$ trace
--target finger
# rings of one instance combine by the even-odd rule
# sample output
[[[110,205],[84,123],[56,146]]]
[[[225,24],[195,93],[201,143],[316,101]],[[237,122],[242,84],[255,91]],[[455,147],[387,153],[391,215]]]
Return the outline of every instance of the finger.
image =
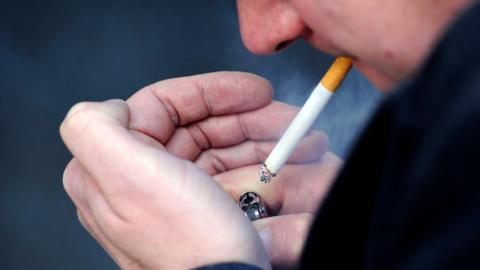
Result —
[[[282,174],[280,174],[271,182],[267,185],[261,182],[258,177],[260,165],[253,165],[251,166],[243,167],[222,173],[214,176],[214,178],[231,196],[236,202],[245,192],[255,192],[263,199],[267,206],[271,215],[276,215],[280,213],[284,207],[286,191],[284,189],[284,175],[290,174],[292,170],[295,171],[306,171],[309,165],[286,165],[282,170]],[[295,181],[302,181],[299,179],[295,179]]]
[[[64,172],[63,177],[63,181],[64,189],[78,209],[83,212],[89,212],[90,207],[87,201],[89,199],[95,199],[91,196],[97,192],[91,192],[91,190],[96,190],[98,189],[88,173],[82,166],[78,161],[78,160],[74,158],[68,164]],[[97,201],[102,198],[96,198]]]
[[[136,261],[131,259],[127,256],[119,249],[113,245],[103,233],[95,222],[91,214],[87,211],[82,211],[77,209],[77,215],[79,220],[82,225],[99,244],[109,255],[121,269],[128,269],[137,270],[143,269]]]
[[[77,215],[81,224],[122,269],[141,269],[138,264],[129,258],[119,249],[114,246],[99,227],[92,213],[92,210],[97,211],[94,207],[94,209],[89,208],[92,206],[98,205],[98,200],[102,198],[93,198],[92,194],[97,193],[98,190],[90,176],[78,162],[77,160],[73,159],[67,166],[64,175],[63,183],[66,191],[76,206],[77,208]],[[95,203],[90,202],[88,201],[94,199]],[[103,211],[100,215],[106,215]]]
[[[315,213],[318,207],[331,185],[342,163],[335,155],[327,152],[319,161],[312,163],[297,165],[286,164],[277,176],[268,184],[262,183],[258,178],[260,164],[240,168],[225,172],[214,176],[217,182],[237,201],[245,192],[254,192],[260,195],[267,205],[272,215],[296,213],[302,212]]]
[[[153,138],[145,134],[135,130],[130,130],[131,133],[140,140],[149,145],[158,149],[166,150],[164,145],[163,145],[159,142]]]
[[[207,149],[231,146],[249,140],[266,141],[279,139],[297,114],[299,108],[280,102],[273,102],[268,105],[260,109],[240,114],[215,117],[211,117],[202,121],[196,122],[186,127],[177,129],[168,142],[166,146],[169,152],[182,158],[192,160],[196,159],[200,152]]]
[[[260,219],[253,222],[268,253],[275,269],[293,269],[297,264],[303,249],[305,241],[309,231],[313,218],[313,214],[296,214],[294,215],[285,215]]]
[[[247,141],[231,147],[219,148],[213,148],[202,152],[199,157],[195,160],[195,164],[211,175],[213,175],[245,166],[263,163],[276,145],[277,141]],[[304,138],[289,158],[287,163],[305,163],[319,160],[326,152],[328,148],[328,137],[322,132],[314,131]]]
[[[164,151],[160,151],[140,140],[127,129],[129,114],[128,106],[122,101],[110,101],[101,103],[82,103],[73,107],[68,114],[60,129],[61,135],[65,143],[72,153],[90,174],[102,192],[107,193],[111,197],[120,194],[127,196],[136,196],[135,190],[139,187],[152,187],[165,184],[160,181],[152,183],[145,183],[150,179],[160,179],[158,174],[172,167],[181,167],[185,165],[180,161]],[[137,158],[132,159],[131,153],[135,153]],[[128,173],[124,172],[128,167]],[[169,175],[174,178],[174,175]]]
[[[205,232],[212,231],[222,234],[222,229],[229,225],[230,231],[242,231],[242,235],[234,239],[234,246],[245,244],[253,251],[234,255],[235,259],[252,261],[257,265],[268,267],[262,256],[263,249],[259,248],[255,239],[250,237],[252,228],[242,214],[240,209],[230,202],[219,186],[212,182],[211,178],[189,162],[177,158],[165,151],[159,150],[139,140],[128,129],[128,105],[118,101],[100,103],[85,103],[74,107],[69,113],[61,126],[61,134],[68,148],[91,176],[117,215],[121,217],[121,224],[114,219],[104,218],[96,215],[96,211],[92,211],[92,215],[109,239],[128,253],[146,260],[147,268],[158,268],[158,257],[147,248],[141,248],[150,245],[161,249],[166,246],[189,247],[191,236],[195,236],[200,242],[213,239]],[[207,250],[224,250],[224,240],[207,245]],[[221,202],[221,211],[214,212],[210,211],[209,203],[217,200]],[[162,236],[163,232],[154,232],[159,227],[174,233],[165,237],[159,242],[155,235]],[[175,257],[164,265],[174,265],[180,259],[174,251],[163,257]],[[153,220],[153,224],[143,222],[154,214],[162,215]],[[206,224],[199,220],[208,220],[208,215],[220,221]],[[174,220],[179,213],[188,213],[183,221]],[[201,225],[199,230],[196,225],[198,234],[191,233],[191,224]],[[195,258],[181,264],[185,267],[195,265]],[[159,194],[166,194],[169,199],[160,201]],[[198,196],[200,204],[190,203]],[[141,241],[140,245],[132,245],[132,241]],[[231,257],[232,252],[225,252],[227,259]]]
[[[149,86],[139,91],[127,101],[131,109],[131,119],[130,128],[146,134],[156,139],[162,143],[166,143],[175,130],[175,126],[182,126],[212,116],[224,115],[250,111],[262,107],[271,102],[272,96],[272,87],[270,83],[261,77],[252,74],[239,72],[218,72],[166,80]]]
[[[100,227],[105,224],[104,220],[115,220],[117,215],[111,210],[107,202],[92,177],[78,161],[77,159],[72,159],[67,166],[64,173],[63,180],[64,187],[67,193],[72,200],[79,211],[84,214],[84,217],[90,216],[93,217],[87,221],[93,221],[88,223],[90,228],[93,228],[94,223],[100,225]]]
[[[327,152],[319,161],[306,165],[304,169],[297,166],[289,170],[285,170],[281,176],[282,172],[276,177],[282,184],[284,192],[284,200],[280,214],[289,214],[303,212],[312,213],[316,213],[321,203],[325,197],[336,177],[343,163],[338,157],[330,152]]]

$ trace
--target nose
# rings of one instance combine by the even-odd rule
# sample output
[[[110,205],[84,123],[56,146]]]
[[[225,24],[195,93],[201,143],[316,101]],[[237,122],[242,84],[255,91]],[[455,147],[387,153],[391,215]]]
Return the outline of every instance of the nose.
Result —
[[[270,54],[278,51],[286,47],[295,40],[302,37],[308,33],[309,29],[303,22],[294,8],[290,5],[289,1],[277,0],[237,0],[237,6],[240,28],[242,39],[246,47],[252,52],[258,54]]]

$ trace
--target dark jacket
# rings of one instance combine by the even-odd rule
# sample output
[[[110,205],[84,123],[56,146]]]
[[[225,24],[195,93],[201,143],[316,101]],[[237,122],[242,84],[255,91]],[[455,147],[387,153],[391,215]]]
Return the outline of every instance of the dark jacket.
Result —
[[[317,215],[306,245],[301,263],[301,269],[459,269],[480,269],[480,31],[480,5],[476,4],[451,27],[416,78],[385,100],[360,138],[350,157]],[[217,265],[215,269],[234,269],[229,265]],[[238,269],[250,269],[250,266],[237,265]]]

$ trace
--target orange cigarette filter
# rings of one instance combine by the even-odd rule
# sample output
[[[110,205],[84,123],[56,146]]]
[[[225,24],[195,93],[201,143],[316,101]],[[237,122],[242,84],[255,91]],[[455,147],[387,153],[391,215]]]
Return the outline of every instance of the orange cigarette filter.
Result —
[[[312,126],[317,118],[350,70],[352,66],[352,60],[347,57],[338,57],[331,66],[305,103],[297,115],[267,158],[260,170],[260,181],[266,183],[270,182],[273,177],[279,172],[286,162],[288,158]]]
[[[336,91],[348,73],[352,66],[352,59],[348,57],[337,57],[336,59],[325,75],[321,81],[321,84],[328,90],[332,92],[336,92]]]

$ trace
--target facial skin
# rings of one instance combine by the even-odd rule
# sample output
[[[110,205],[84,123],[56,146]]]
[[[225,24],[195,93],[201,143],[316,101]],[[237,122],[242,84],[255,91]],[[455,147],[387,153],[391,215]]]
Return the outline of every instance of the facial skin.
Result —
[[[117,100],[81,103],[72,108],[60,127],[61,137],[74,157],[65,170],[63,181],[66,191],[76,206],[81,223],[102,246],[122,269],[186,269],[223,262],[243,262],[267,269],[294,269],[298,262],[311,222],[341,165],[340,159],[328,151],[328,140],[324,133],[314,132],[304,138],[276,179],[267,185],[255,180],[261,164],[272,150],[281,134],[296,115],[299,109],[272,100],[272,87],[267,81],[255,75],[235,72],[218,72],[162,81],[140,90],[126,101]],[[357,67],[379,86],[389,86],[410,76],[424,58],[445,25],[468,0],[238,0],[242,37],[250,51],[261,54],[273,53],[297,38],[304,38],[315,47],[335,55],[347,55],[355,58]],[[238,198],[247,191],[259,193],[271,210],[272,216],[251,223],[237,205]]]
[[[466,0],[366,0],[362,1],[354,0],[237,0],[242,39],[249,50],[258,54],[269,54],[278,51],[296,39],[303,38],[314,47],[329,54],[351,56],[356,67],[377,87],[384,90],[390,89],[416,72],[449,22],[472,1]]]

